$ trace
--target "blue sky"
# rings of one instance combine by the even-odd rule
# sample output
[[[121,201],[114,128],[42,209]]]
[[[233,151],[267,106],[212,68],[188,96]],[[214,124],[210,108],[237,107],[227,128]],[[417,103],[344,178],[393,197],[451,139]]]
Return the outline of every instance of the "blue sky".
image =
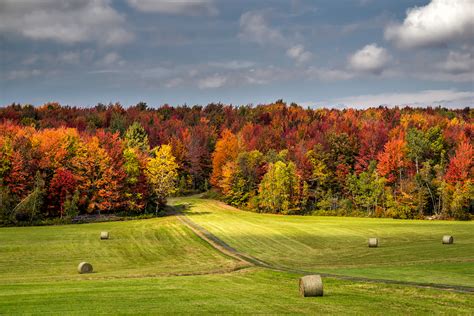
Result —
[[[48,0],[0,0],[0,105],[6,105],[15,102],[39,105],[49,101],[57,101],[63,104],[90,106],[99,103],[119,102],[126,106],[145,100],[150,106],[221,102],[234,105],[267,103],[279,99],[308,106],[361,107],[381,105],[441,105],[449,107],[473,106],[474,97],[474,0],[393,1],[389,0],[294,1],[166,0],[78,0],[74,1]]]

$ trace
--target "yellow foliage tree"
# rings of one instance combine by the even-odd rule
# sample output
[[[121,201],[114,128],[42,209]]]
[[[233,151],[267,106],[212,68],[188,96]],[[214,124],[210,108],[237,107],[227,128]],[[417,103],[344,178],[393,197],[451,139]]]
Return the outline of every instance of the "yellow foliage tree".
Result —
[[[177,168],[178,170],[178,165],[175,160],[176,160],[172,153],[172,148],[168,145],[161,145],[163,146],[153,148],[153,157],[148,158],[147,167],[145,173],[148,181],[154,194],[154,198],[156,199],[156,211],[161,206],[166,205],[166,198],[176,191],[176,181],[178,177]]]

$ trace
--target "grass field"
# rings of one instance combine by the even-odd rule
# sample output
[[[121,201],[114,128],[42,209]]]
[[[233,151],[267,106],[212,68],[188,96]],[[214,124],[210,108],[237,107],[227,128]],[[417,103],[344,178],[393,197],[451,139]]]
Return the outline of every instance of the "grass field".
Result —
[[[164,218],[119,222],[41,227],[0,228],[0,314],[137,314],[182,313],[191,314],[228,313],[367,314],[430,314],[434,313],[463,314],[474,314],[474,295],[438,289],[370,282],[357,282],[324,277],[325,296],[316,298],[301,298],[298,292],[298,279],[302,274],[246,266],[232,258],[223,254],[201,239],[174,216]],[[176,205],[190,202],[189,218],[205,227],[237,249],[273,263],[290,267],[332,271],[338,274],[357,274],[354,269],[379,269],[395,278],[400,272],[400,279],[411,279],[418,274],[429,280],[429,273],[413,265],[397,266],[405,257],[417,261],[416,250],[427,267],[434,266],[442,272],[442,283],[472,285],[472,235],[467,231],[473,227],[470,223],[425,223],[439,225],[431,236],[421,222],[334,218],[288,217],[256,214],[238,211],[216,202],[191,197],[171,200]],[[445,225],[456,238],[455,246],[427,247],[428,255],[422,254],[420,245],[411,250],[408,240],[401,240],[405,247],[398,247],[396,236],[402,236],[405,230],[416,231],[424,245],[432,235],[435,244],[441,245],[439,235]],[[366,249],[365,231],[385,233],[381,236],[381,247],[373,250],[383,252],[381,258]],[[84,260],[91,262],[95,270],[93,274],[79,275],[76,270],[77,264]],[[111,233],[111,240],[99,241],[99,233],[105,229]],[[363,246],[346,249],[351,240],[360,241]],[[442,253],[450,252],[451,261],[441,261]],[[399,223],[396,229],[387,223]],[[377,224],[388,226],[378,230]]]
[[[288,313],[295,314],[397,314],[432,314],[432,312],[454,314],[471,314],[474,308],[471,295],[429,289],[409,288],[401,286],[366,283],[353,283],[329,278],[325,279],[325,296],[317,298],[304,298],[299,296],[297,289],[297,282],[299,275],[253,268],[226,274],[177,277],[124,278],[105,280],[62,281],[0,285],[0,313],[9,314],[17,313],[98,314],[152,314],[165,313],[198,314],[216,313],[221,314],[257,313],[264,314]]]
[[[195,196],[170,200],[173,205],[189,205],[187,216],[235,248],[272,264],[297,269],[372,278],[419,282],[474,286],[474,222],[424,221],[384,219],[301,216],[284,216],[240,211],[217,201],[200,199]],[[444,234],[454,235],[455,245],[442,245],[441,240]],[[379,248],[367,248],[368,237],[379,237]]]
[[[168,217],[146,220],[74,225],[32,227],[0,228],[0,274],[2,283],[10,283],[48,280],[49,281],[62,280],[101,279],[127,277],[138,277],[177,274],[205,273],[229,271],[237,267],[238,263],[214,250],[174,217]],[[96,273],[84,275],[77,274],[77,265],[82,261],[91,262]],[[101,231],[109,231],[112,239],[100,241],[99,236]]]

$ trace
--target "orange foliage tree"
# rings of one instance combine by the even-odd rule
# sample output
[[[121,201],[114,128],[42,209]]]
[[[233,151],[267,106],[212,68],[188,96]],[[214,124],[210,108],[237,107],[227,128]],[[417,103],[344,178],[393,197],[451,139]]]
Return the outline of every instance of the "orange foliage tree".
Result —
[[[212,165],[213,169],[210,180],[211,184],[218,187],[222,179],[222,174],[223,168],[227,162],[232,161],[236,159],[239,153],[239,142],[237,136],[227,129],[222,132],[221,138],[217,141],[215,150],[212,156]]]

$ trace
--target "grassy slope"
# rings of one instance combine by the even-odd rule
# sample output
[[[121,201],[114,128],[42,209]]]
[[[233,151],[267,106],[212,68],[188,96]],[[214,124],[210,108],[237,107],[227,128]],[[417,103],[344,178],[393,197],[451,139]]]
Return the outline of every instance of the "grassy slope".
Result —
[[[382,284],[344,281],[328,278],[324,280],[325,296],[321,298],[303,298],[299,296],[297,282],[300,275],[252,268],[229,273],[187,276],[175,276],[182,273],[207,273],[233,269],[237,266],[236,262],[222,255],[198,238],[174,217],[124,222],[40,227],[0,228],[0,314],[36,314],[40,313],[73,314],[103,314],[210,313],[285,313],[394,314],[406,313],[419,314],[429,314],[435,311],[455,314],[464,313],[469,314],[474,311],[474,302],[472,294],[453,293],[448,291]],[[86,275],[78,275],[75,268],[80,260],[87,260],[93,263],[97,273]],[[111,240],[99,241],[99,233],[103,230],[111,231]]]
[[[174,217],[147,220],[74,225],[34,227],[0,228],[0,279],[4,283],[29,281],[77,279],[92,279],[109,278],[186,273],[202,273],[232,269],[236,265],[235,261],[216,252]],[[94,267],[95,273],[88,275],[78,275],[76,268],[80,261],[89,261]],[[101,241],[99,236],[101,231],[109,231],[112,239]]]
[[[191,205],[188,215],[193,221],[201,225],[234,247],[270,263],[303,270],[376,278],[459,285],[474,286],[474,222],[418,221],[379,219],[302,216],[283,216],[239,211],[216,201],[188,197],[175,199],[170,202],[176,205],[187,203]],[[444,234],[451,234],[455,236],[455,245],[441,245],[441,239]],[[367,238],[379,237],[379,248],[367,248]]]

